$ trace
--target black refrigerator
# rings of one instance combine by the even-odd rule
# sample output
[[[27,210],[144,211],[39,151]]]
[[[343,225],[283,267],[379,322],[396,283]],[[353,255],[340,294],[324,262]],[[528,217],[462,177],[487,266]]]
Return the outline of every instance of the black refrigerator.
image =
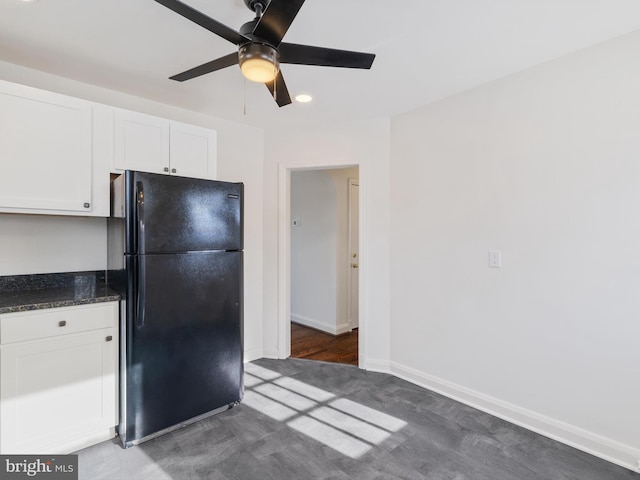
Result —
[[[243,184],[188,178],[131,171],[127,171],[112,182],[112,214],[108,221],[108,259],[107,282],[121,294],[120,347],[120,417],[118,432],[124,447],[128,447],[237,404],[243,395]]]

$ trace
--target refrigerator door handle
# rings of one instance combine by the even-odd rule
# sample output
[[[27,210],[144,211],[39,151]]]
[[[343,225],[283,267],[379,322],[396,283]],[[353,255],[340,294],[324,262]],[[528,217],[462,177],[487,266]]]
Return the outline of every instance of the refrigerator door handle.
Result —
[[[140,328],[144,326],[145,320],[145,292],[146,272],[145,259],[140,257],[137,258],[138,268],[137,283],[136,316],[136,327]]]
[[[138,248],[137,253],[145,253],[145,236],[144,232],[145,228],[144,209],[144,192],[143,183],[139,180],[136,184],[136,211]]]

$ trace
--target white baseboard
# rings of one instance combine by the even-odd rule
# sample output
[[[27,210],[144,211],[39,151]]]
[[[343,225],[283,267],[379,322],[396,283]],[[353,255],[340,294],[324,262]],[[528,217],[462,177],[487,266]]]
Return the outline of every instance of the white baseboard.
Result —
[[[339,335],[350,332],[351,331],[350,324],[348,323],[344,323],[336,326],[336,331],[335,335]]]
[[[278,359],[279,357],[279,353],[278,349],[275,345],[274,347],[265,347],[263,350],[263,355],[259,358]]]
[[[400,364],[395,362],[390,362],[390,372],[398,377],[461,402],[485,412],[598,457],[636,472],[640,470],[637,463],[640,458],[640,450],[594,433],[552,418],[453,383]]]
[[[245,350],[244,353],[244,363],[250,362],[264,357],[263,352],[261,348],[253,348],[255,349]]]
[[[107,428],[101,429],[79,438],[62,443],[52,448],[48,448],[43,452],[30,452],[34,454],[70,454],[91,446],[114,438],[116,435],[115,427],[111,427]]]
[[[370,371],[382,373],[391,373],[390,362],[387,360],[373,359],[370,358],[363,361],[365,362],[360,361],[364,369]]]
[[[291,313],[291,321],[308,327],[328,333],[332,335],[339,335],[346,332],[350,331],[349,324],[345,323],[338,325],[329,324],[325,322],[314,319],[304,316]]]

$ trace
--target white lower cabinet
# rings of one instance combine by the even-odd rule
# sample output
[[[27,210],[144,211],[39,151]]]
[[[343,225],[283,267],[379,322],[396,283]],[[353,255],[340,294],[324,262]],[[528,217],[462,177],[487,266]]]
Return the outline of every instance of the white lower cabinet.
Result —
[[[118,332],[117,323],[117,302],[0,315],[0,454],[16,454],[69,453],[115,436],[117,417]],[[29,338],[25,340],[24,331],[30,331]]]

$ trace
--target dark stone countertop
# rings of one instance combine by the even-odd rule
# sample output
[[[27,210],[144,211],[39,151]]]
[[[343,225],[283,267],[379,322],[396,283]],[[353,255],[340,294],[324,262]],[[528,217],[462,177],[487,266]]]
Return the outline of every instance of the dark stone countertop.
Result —
[[[78,272],[8,276],[0,276],[0,314],[89,304],[116,301],[120,301],[120,296],[104,283],[104,271]]]

